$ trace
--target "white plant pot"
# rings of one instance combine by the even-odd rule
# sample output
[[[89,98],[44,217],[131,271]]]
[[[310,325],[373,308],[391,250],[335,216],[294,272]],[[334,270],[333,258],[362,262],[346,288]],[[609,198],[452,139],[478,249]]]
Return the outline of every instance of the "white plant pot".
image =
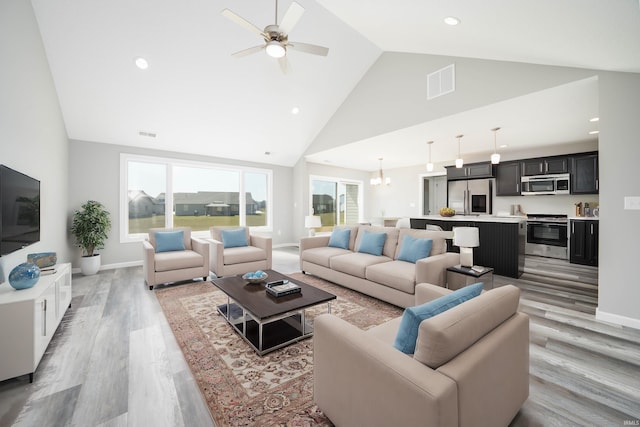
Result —
[[[92,256],[85,256],[81,257],[80,261],[80,265],[81,271],[83,275],[95,275],[99,271],[101,264],[101,259],[100,254],[95,254]]]

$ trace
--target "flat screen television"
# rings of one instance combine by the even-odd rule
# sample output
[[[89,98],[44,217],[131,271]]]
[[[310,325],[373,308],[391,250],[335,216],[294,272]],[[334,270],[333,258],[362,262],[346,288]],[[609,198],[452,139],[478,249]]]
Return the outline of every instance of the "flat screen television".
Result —
[[[40,181],[0,164],[0,256],[8,254],[40,241]]]

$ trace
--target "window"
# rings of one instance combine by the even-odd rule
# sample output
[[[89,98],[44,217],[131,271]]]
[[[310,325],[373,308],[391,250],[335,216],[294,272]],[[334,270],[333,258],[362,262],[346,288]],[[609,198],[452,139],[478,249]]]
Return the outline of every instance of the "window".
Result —
[[[361,182],[343,180],[338,178],[317,177],[311,176],[310,183],[311,205],[309,211],[313,214],[321,217],[322,228],[318,231],[331,231],[335,225],[350,224],[356,224],[361,221],[362,216],[362,199]]]
[[[120,229],[121,241],[137,241],[146,237],[149,228],[160,227],[189,226],[196,235],[208,235],[209,227],[216,225],[249,226],[270,230],[272,222],[270,215],[272,179],[272,171],[262,169],[197,162],[121,154],[121,196]]]

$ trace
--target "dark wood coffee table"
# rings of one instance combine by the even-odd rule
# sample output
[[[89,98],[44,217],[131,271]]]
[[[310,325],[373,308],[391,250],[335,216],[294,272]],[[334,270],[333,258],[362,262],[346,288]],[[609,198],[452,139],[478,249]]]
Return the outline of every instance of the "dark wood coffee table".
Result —
[[[335,295],[309,285],[272,270],[266,270],[268,277],[267,281],[272,281],[286,279],[302,288],[301,293],[278,297],[273,297],[265,291],[265,283],[250,284],[239,275],[213,279],[212,283],[227,295],[227,303],[217,307],[218,311],[227,321],[248,343],[261,356],[282,347],[309,337],[313,336],[313,325],[305,319],[305,310],[311,307],[326,303],[328,312],[331,313],[331,301],[336,299]]]

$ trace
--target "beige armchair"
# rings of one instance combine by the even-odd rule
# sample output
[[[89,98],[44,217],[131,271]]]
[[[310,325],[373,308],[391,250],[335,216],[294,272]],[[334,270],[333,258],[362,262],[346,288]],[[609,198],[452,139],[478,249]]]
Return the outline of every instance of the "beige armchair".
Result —
[[[252,271],[272,269],[272,238],[266,237],[251,235],[248,227],[228,226],[215,226],[210,228],[211,238],[210,263],[211,271],[218,277],[242,274]],[[243,246],[229,247],[225,248],[223,242],[222,233],[224,230],[231,231],[240,230],[244,230],[247,245]]]
[[[209,275],[210,251],[209,242],[191,236],[191,227],[177,227],[172,229],[156,228],[149,229],[149,239],[143,242],[143,259],[144,279],[150,290],[157,284],[187,280],[201,277],[206,281]],[[161,240],[156,233],[163,232],[175,232],[183,231],[182,247],[172,247],[171,243],[180,243],[175,240],[167,242],[166,233]]]

